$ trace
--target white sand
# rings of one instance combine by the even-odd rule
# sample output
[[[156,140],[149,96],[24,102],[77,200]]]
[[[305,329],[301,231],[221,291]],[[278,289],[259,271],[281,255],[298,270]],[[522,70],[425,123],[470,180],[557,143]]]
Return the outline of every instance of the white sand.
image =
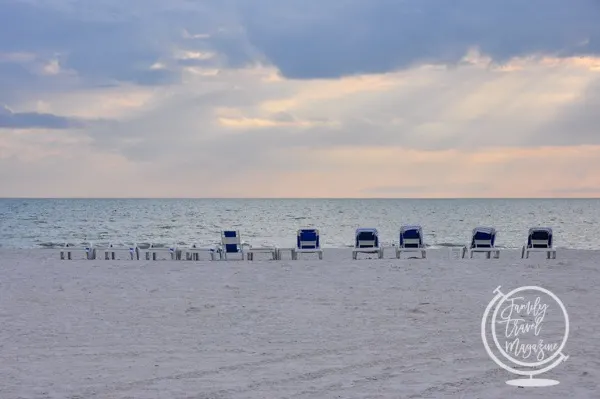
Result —
[[[502,253],[501,260],[448,260],[446,250],[431,252],[429,260],[351,260],[349,250],[326,250],[325,260],[230,262],[60,261],[57,255],[46,250],[16,251],[0,250],[0,399],[25,398],[395,398],[449,397],[454,398],[600,398],[600,333],[600,251],[559,251],[557,260],[546,261],[541,255],[528,260],[518,259],[517,251]],[[485,353],[480,334],[481,316],[499,284],[506,290],[524,285],[539,285],[554,291],[566,304],[571,321],[571,333],[565,351],[571,358],[544,376],[560,380],[560,385],[547,388],[513,388],[504,383],[513,376],[498,367]]]

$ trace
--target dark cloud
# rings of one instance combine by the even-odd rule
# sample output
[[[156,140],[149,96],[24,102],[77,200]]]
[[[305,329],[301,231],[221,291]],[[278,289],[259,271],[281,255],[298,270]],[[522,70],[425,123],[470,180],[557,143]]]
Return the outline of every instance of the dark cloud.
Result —
[[[61,67],[74,70],[81,76],[100,84],[114,80],[149,85],[167,84],[180,81],[179,69],[184,66],[221,64],[236,67],[260,60],[267,60],[279,67],[285,76],[297,78],[332,77],[364,73],[379,73],[424,62],[457,63],[470,47],[477,46],[499,63],[516,56],[544,53],[562,56],[600,53],[600,4],[592,0],[565,1],[561,0],[458,0],[454,1],[440,0],[333,0],[329,1],[303,0],[242,0],[194,2],[174,0],[168,2],[99,0],[91,3],[35,2],[0,0],[0,52],[30,52],[47,57],[61,53]],[[216,50],[220,55],[214,60],[183,60],[174,62],[168,70],[148,70],[153,63],[172,56],[172,50],[177,47],[202,51]]]
[[[66,129],[78,127],[83,127],[84,125],[81,121],[51,114],[39,113],[34,112],[16,113],[13,112],[7,107],[0,105],[0,128],[23,129],[35,128],[56,129]]]
[[[23,66],[15,63],[0,62],[0,104],[9,102],[17,98],[20,92],[23,91],[23,82],[30,82],[30,85],[34,85],[38,78],[38,77],[31,73]]]
[[[59,53],[62,68],[76,71],[79,76],[96,84],[105,84],[111,81],[130,82],[145,85],[169,84],[180,81],[179,70],[150,70],[150,66],[162,58],[171,56],[172,51],[179,45],[185,44],[187,48],[207,48],[206,43],[198,40],[186,40],[183,36],[183,30],[193,27],[216,28],[212,19],[219,9],[213,6],[210,11],[199,5],[188,11],[178,10],[185,2],[172,1],[173,11],[158,2],[119,2],[107,0],[84,4],[38,3],[9,0],[0,0],[0,53],[30,52],[39,57],[52,57]]]
[[[503,62],[513,57],[540,53],[561,55],[600,54],[600,4],[592,0],[579,0],[571,2],[560,0],[494,0],[490,1],[470,0],[408,0],[404,1],[386,0],[341,0],[328,2],[312,0],[265,0],[258,2],[242,3],[242,18],[249,40],[289,77],[299,78],[332,77],[363,73],[379,73],[423,62],[457,63],[471,47],[477,46],[497,62]]]

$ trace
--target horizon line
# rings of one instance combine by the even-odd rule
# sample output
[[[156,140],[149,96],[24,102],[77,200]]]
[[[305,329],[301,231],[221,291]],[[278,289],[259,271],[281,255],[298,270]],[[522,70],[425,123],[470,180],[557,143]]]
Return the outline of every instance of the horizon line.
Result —
[[[13,200],[17,199],[24,200],[67,200],[71,199],[84,200],[346,200],[441,200],[468,200],[472,199],[481,200],[533,200],[537,199],[550,200],[554,199],[559,200],[568,199],[572,200],[595,199],[600,199],[600,197],[18,197],[0,197],[0,200]]]

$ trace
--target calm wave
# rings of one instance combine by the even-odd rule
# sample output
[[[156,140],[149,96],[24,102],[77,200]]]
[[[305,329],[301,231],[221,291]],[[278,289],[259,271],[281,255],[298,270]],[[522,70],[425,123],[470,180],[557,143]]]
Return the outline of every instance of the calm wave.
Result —
[[[67,242],[83,242],[88,240],[98,242],[153,242],[161,244],[211,244],[219,241],[221,229],[239,229],[245,240],[256,245],[271,243],[283,246],[293,246],[297,229],[303,227],[315,227],[320,229],[324,246],[334,247],[351,246],[356,227],[377,227],[383,242],[388,245],[398,240],[398,232],[401,224],[419,224],[423,226],[427,245],[446,246],[463,245],[469,241],[472,228],[479,226],[495,226],[499,232],[497,242],[500,247],[520,247],[525,241],[528,228],[534,226],[549,226],[554,228],[556,246],[583,249],[600,249],[600,236],[598,227],[600,220],[600,199],[443,199],[199,199],[0,199],[0,247],[9,248],[53,247]]]

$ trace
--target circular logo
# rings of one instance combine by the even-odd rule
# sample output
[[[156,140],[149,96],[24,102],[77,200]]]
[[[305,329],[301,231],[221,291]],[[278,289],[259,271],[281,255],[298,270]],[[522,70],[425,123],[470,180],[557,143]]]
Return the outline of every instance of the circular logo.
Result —
[[[522,386],[541,386],[556,385],[559,381],[537,379],[533,381],[533,376],[549,371],[568,358],[563,352],[569,333],[569,321],[568,314],[564,305],[558,297],[548,290],[537,286],[525,286],[513,290],[505,294],[501,292],[499,287],[494,290],[495,296],[488,305],[482,318],[481,333],[485,349],[494,362],[504,369],[512,373],[529,377],[529,380],[517,380],[507,381],[508,384]],[[493,342],[496,352],[492,350],[489,341]],[[488,323],[492,324],[488,330]]]

